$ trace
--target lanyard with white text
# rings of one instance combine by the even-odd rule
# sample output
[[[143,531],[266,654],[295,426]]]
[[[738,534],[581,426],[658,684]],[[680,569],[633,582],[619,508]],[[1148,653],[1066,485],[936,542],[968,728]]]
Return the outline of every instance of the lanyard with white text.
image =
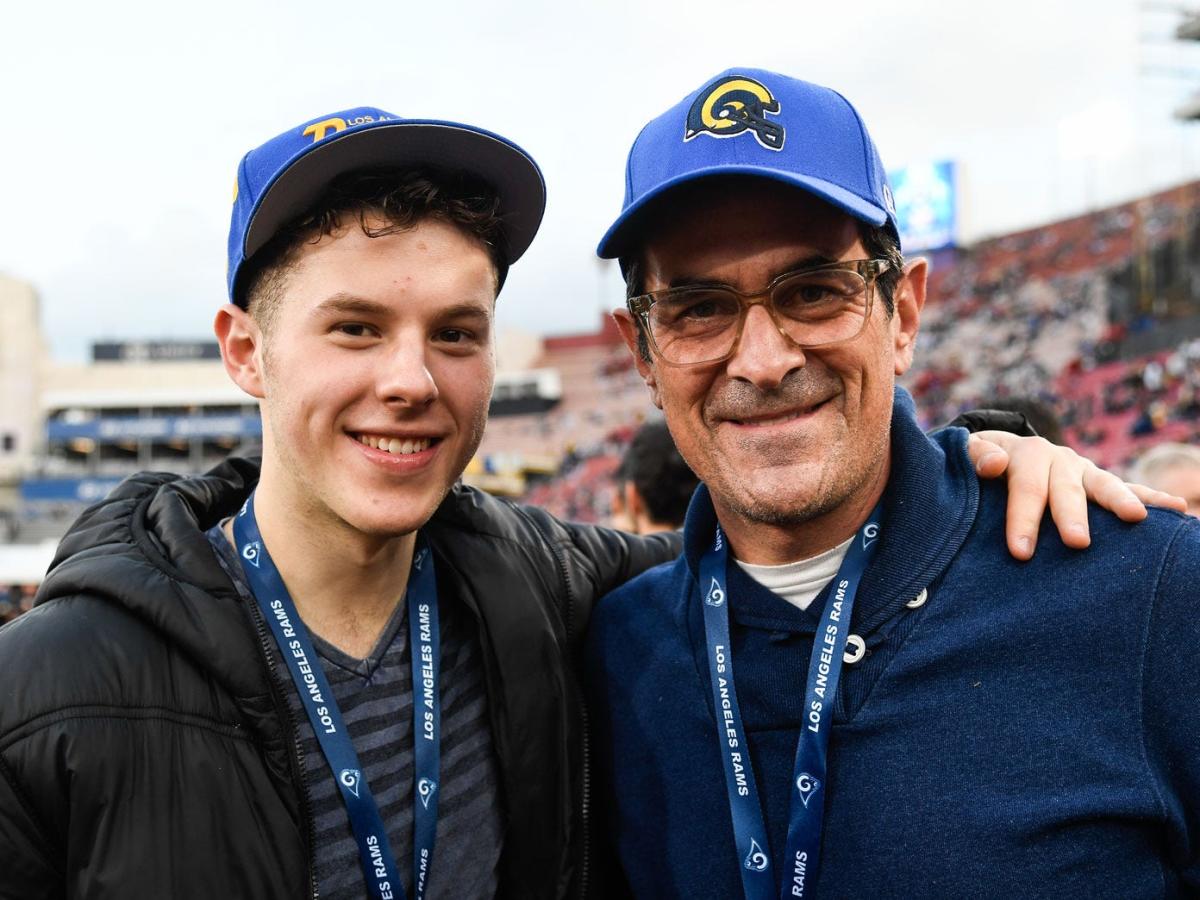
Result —
[[[819,864],[824,811],[824,792],[830,724],[856,592],[878,542],[883,504],[876,507],[851,544],[828,593],[810,659],[804,703],[804,719],[797,748],[793,774],[787,842],[788,878],[777,886],[779,898],[805,897],[806,885],[814,884]],[[727,550],[723,533],[719,525],[712,548],[701,558],[699,570],[707,651],[718,729],[743,888],[746,900],[769,900],[776,895],[777,884],[769,854],[766,829],[734,683],[726,584]]]
[[[371,896],[377,900],[402,900],[406,896],[379,809],[368,785],[337,704],[308,635],[284,583],[263,542],[254,515],[253,493],[235,518],[233,525],[236,548],[256,600],[271,628],[344,801]],[[414,886],[416,900],[424,899],[435,845],[440,771],[440,641],[436,582],[432,556],[422,540],[418,539],[406,595],[412,658],[415,769]]]

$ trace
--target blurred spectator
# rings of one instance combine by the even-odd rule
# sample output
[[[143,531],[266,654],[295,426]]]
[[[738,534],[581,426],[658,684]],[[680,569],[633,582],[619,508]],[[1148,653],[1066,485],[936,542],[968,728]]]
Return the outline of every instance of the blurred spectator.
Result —
[[[641,534],[678,529],[682,527],[688,505],[699,481],[679,453],[664,422],[644,424],[634,436],[619,469],[613,523],[617,527]]]
[[[1154,401],[1136,419],[1130,429],[1130,434],[1136,436],[1143,436],[1156,433],[1163,427],[1167,419],[1167,407],[1162,402]]]
[[[1057,445],[1066,444],[1058,415],[1050,405],[1033,397],[1021,396],[1009,396],[1011,397],[981,401],[982,408],[1015,412],[1023,414],[1028,422],[1040,436]]]
[[[29,584],[16,584],[11,586],[5,585],[0,585],[0,625],[5,624],[32,608],[33,600],[37,590],[37,585]]]
[[[1130,480],[1183,497],[1187,501],[1189,515],[1200,517],[1200,448],[1178,443],[1165,443],[1154,447],[1141,456],[1132,467],[1129,473]]]

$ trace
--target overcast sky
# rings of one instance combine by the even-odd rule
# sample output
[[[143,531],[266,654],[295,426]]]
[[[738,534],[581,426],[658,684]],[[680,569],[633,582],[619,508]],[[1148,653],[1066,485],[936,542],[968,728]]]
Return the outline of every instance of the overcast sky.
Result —
[[[591,330],[603,310],[621,302],[618,276],[593,258],[596,242],[620,207],[626,149],[641,125],[727,66],[762,66],[833,86],[853,101],[869,125],[888,167],[946,158],[959,162],[964,240],[1034,225],[1200,176],[1200,127],[1174,123],[1169,112],[1200,86],[1200,48],[1167,41],[1179,16],[1170,5],[1126,0],[1011,0],[1005,3],[868,0],[848,4],[627,0],[586,5],[567,2],[320,2],[71,3],[6,3],[0,24],[0,272],[30,281],[41,294],[43,323],[56,358],[80,361],[94,339],[209,337],[212,315],[224,299],[225,242],[235,168],[245,150],[307,118],[357,105],[374,105],[401,115],[468,121],[505,134],[530,151],[545,169],[550,199],[541,235],[510,276],[499,305],[500,326],[544,332]]]

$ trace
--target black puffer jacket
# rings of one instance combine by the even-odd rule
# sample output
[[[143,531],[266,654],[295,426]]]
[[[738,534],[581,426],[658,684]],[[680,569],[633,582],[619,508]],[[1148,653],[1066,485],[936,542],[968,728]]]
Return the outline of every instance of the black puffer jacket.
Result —
[[[286,672],[271,670],[268,632],[255,605],[241,603],[202,531],[237,510],[257,479],[256,463],[234,459],[201,478],[137,475],[83,515],[63,541],[34,610],[0,631],[0,898],[299,898],[315,895],[308,809],[295,728],[283,694]],[[527,899],[596,894],[596,871],[588,872],[585,718],[574,675],[575,649],[593,602],[621,582],[678,552],[676,537],[640,538],[561,522],[536,509],[515,506],[468,488],[455,488],[425,529],[437,557],[439,585],[456,593],[478,618],[495,742],[509,817],[501,871],[502,895]]]

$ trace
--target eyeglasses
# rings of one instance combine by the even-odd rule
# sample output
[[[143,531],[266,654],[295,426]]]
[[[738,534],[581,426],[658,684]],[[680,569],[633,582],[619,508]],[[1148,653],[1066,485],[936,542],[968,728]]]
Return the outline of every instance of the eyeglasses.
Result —
[[[870,316],[875,280],[892,265],[887,259],[868,259],[837,262],[782,274],[773,280],[764,291],[748,293],[721,286],[691,286],[648,293],[628,299],[628,308],[640,323],[652,349],[666,365],[686,366],[720,362],[731,356],[736,349],[750,306],[763,303],[779,331],[801,349],[809,349],[851,340],[862,332]]]

